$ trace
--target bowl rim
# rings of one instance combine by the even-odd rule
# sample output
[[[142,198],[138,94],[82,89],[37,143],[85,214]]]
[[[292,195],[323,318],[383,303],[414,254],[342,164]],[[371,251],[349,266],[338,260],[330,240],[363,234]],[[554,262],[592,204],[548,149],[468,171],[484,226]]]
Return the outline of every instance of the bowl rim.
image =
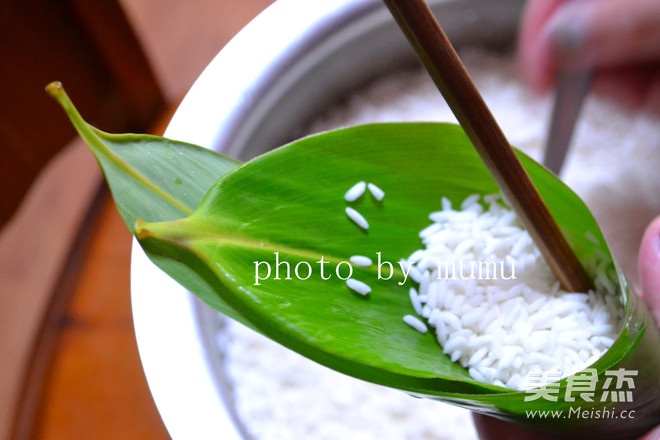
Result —
[[[160,415],[171,437],[175,439],[189,439],[222,438],[226,440],[240,440],[244,437],[219,389],[202,340],[196,308],[199,302],[193,295],[154,265],[134,238],[131,259],[131,297],[133,318],[138,350],[149,388]],[[223,144],[222,136],[231,130],[235,115],[243,108],[249,107],[251,98],[262,81],[277,67],[277,63],[302,41],[341,17],[380,3],[378,0],[325,0],[321,2],[311,2],[307,0],[278,0],[256,17],[231,40],[213,59],[200,75],[182,101],[165,131],[165,137],[212,148]],[[251,53],[252,57],[244,57],[244,53]]]

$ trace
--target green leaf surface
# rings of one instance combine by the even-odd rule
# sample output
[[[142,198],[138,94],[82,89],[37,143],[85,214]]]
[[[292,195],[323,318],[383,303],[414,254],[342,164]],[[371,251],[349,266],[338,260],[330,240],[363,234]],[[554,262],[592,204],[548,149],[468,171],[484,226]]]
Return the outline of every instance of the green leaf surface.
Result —
[[[403,315],[413,312],[402,270],[396,270],[397,262],[421,246],[417,233],[429,224],[428,214],[440,208],[442,196],[457,204],[472,193],[491,194],[499,190],[460,127],[448,124],[380,124],[350,128],[306,138],[266,154],[241,166],[234,160],[188,144],[150,136],[106,134],[84,123],[60,87],[48,86],[99,160],[122,216],[153,262],[214,308],[315,361],[355,377],[402,390],[415,395],[447,401],[514,422],[569,437],[634,438],[659,422],[660,408],[655,392],[660,384],[660,338],[644,304],[628,291],[625,279],[612,261],[611,269],[626,305],[625,325],[613,346],[593,367],[600,373],[617,368],[637,370],[633,402],[615,405],[618,410],[636,410],[635,419],[573,418],[553,420],[525,417],[525,410],[571,410],[575,405],[562,399],[556,402],[541,399],[525,402],[526,393],[474,382],[464,369],[445,357],[432,334],[418,334],[402,321]],[[580,199],[551,173],[521,153],[519,157],[583,264],[597,254],[611,262],[611,256],[598,226]],[[353,267],[353,278],[366,282],[373,289],[366,297],[349,290],[345,283],[352,255],[366,255],[376,263],[368,268]],[[367,195],[349,204],[342,198],[347,189],[361,180],[376,183],[387,194],[381,203]],[[369,221],[370,227],[365,231],[350,221],[343,210],[351,205]],[[593,403],[583,402],[582,410],[601,410],[602,389]],[[567,389],[567,378],[560,382],[560,397]]]
[[[460,127],[448,124],[378,124],[351,128],[306,138],[264,155],[226,174],[213,186],[193,216],[173,222],[140,224],[136,233],[141,241],[166,243],[191,257],[212,283],[229,289],[218,289],[219,294],[261,333],[324,365],[359,378],[421,395],[446,400],[527,424],[548,423],[523,420],[524,409],[570,409],[569,402],[524,401],[525,393],[476,382],[461,368],[442,353],[433,335],[422,335],[405,326],[402,316],[413,311],[400,270],[387,280],[388,271],[378,262],[395,264],[420,246],[418,232],[429,224],[428,214],[439,209],[443,195],[456,204],[472,193],[489,194],[499,190]],[[521,153],[521,160],[583,263],[596,253],[612,260],[599,228],[581,200],[552,174]],[[614,346],[594,367],[601,373],[633,359],[641,340],[657,346],[657,332],[645,332],[648,314],[636,298],[628,298],[628,317],[635,315],[635,326],[626,326]],[[353,269],[353,277],[370,285],[373,291],[364,297],[349,290],[342,278],[349,274],[347,262],[352,255],[365,255],[375,260],[373,267]],[[376,183],[387,194],[381,203],[366,195],[349,204],[342,198],[346,190],[360,180]],[[592,421],[553,422],[558,432],[592,430]],[[349,220],[344,211],[346,205],[356,208],[371,224],[365,231]],[[609,433],[629,432],[630,426],[620,423],[616,430],[603,420]],[[657,416],[657,402],[647,415],[648,427]],[[629,297],[624,278],[620,277],[622,296]],[[650,373],[649,382],[658,381],[658,373]],[[599,247],[587,238],[588,233],[597,239]],[[566,390],[566,378],[560,385]]]

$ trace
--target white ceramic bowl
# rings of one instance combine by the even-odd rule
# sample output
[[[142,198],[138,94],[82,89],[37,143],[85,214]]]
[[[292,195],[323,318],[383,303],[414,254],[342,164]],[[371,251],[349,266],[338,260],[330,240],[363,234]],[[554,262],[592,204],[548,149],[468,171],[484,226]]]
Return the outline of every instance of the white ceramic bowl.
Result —
[[[166,132],[167,137],[194,143],[244,160],[305,134],[301,129],[305,122],[375,78],[417,63],[414,54],[380,0],[279,0],[250,23],[216,56],[192,87],[174,116]],[[225,440],[236,440],[244,438],[233,409],[225,397],[230,386],[222,370],[222,354],[214,338],[222,322],[216,314],[152,264],[135,243],[132,258],[132,304],[138,347],[151,392],[170,435],[175,439],[221,438]],[[491,48],[511,46],[523,0],[429,0],[445,31],[456,46],[467,44]]]

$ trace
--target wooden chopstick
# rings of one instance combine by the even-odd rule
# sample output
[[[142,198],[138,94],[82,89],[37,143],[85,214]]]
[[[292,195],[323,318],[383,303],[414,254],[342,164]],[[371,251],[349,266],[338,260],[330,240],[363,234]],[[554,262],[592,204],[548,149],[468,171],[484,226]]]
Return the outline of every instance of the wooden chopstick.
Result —
[[[526,171],[523,167],[478,91],[453,47],[428,6],[423,0],[383,0],[389,9],[447,102],[505,196],[565,290],[577,292],[586,292],[592,288],[592,282],[572,250]]]

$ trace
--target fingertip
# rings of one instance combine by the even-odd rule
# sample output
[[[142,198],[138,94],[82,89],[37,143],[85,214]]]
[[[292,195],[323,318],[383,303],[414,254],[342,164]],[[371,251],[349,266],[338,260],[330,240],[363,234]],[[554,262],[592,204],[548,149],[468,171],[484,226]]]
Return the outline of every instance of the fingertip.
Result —
[[[659,440],[660,438],[660,426],[657,427],[639,439],[640,440]]]
[[[550,91],[554,85],[556,79],[557,69],[556,64],[553,60],[547,38],[543,38],[534,43],[521,42],[519,49],[518,63],[517,67],[520,78],[530,89],[539,94],[544,94]]]
[[[548,23],[557,10],[566,0],[539,0],[529,2],[522,14],[518,43],[518,53],[517,57],[519,74],[522,80],[534,91],[540,93],[547,92],[554,83],[556,70],[548,28]]]
[[[660,322],[660,217],[657,217],[647,228],[644,234],[640,250],[639,260],[640,276],[642,288],[642,296],[658,322]]]

